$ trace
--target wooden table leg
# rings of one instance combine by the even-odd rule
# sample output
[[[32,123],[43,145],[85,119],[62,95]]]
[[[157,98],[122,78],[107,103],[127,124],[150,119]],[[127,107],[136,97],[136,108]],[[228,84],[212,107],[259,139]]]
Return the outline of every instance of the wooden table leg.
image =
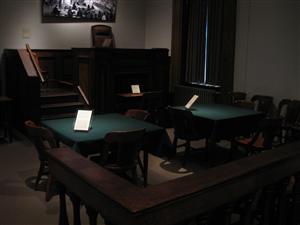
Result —
[[[148,183],[148,162],[149,158],[148,153],[149,152],[145,151],[143,153],[143,159],[144,169],[143,173],[144,179],[144,187],[146,187]]]

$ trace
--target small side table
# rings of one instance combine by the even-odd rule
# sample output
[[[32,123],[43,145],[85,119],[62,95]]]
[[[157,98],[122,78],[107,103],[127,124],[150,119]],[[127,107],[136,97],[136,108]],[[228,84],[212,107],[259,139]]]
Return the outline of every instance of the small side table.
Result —
[[[4,127],[3,128],[3,132],[4,134],[2,138],[6,139],[7,138],[8,138],[8,142],[11,143],[13,138],[12,137],[12,107],[13,99],[10,98],[6,96],[0,96],[0,126]]]
[[[127,111],[129,109],[135,109],[140,108],[142,100],[144,94],[142,93],[116,93],[116,111],[119,112],[123,113]]]

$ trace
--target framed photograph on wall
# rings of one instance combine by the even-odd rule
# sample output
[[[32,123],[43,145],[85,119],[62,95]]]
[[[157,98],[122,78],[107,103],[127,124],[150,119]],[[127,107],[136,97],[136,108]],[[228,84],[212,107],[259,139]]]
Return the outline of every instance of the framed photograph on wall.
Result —
[[[42,22],[115,22],[116,16],[117,0],[42,0]]]

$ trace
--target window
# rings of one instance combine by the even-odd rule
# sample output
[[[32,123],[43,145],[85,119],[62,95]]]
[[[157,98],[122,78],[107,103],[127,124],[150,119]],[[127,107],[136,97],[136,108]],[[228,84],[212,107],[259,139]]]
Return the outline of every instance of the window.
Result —
[[[235,40],[235,32],[236,0],[184,0],[181,6],[181,36],[181,75],[180,79],[181,83],[185,83],[209,87],[219,87],[232,91],[233,83],[234,52]]]

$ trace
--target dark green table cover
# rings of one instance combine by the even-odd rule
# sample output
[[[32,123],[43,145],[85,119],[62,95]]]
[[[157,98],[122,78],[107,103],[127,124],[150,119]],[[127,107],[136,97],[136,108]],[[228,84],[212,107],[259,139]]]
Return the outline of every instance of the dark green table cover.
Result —
[[[113,131],[125,131],[139,129],[145,129],[146,132],[143,139],[142,151],[144,152],[143,157],[143,165],[142,170],[144,178],[144,185],[147,186],[148,166],[148,152],[159,156],[163,156],[163,145],[169,145],[169,140],[165,130],[161,127],[142,121],[130,118],[120,114],[113,113],[109,114],[93,115],[91,123],[91,129],[87,132],[73,131],[75,120],[75,118],[68,118],[48,120],[41,121],[43,125],[53,131],[53,132],[59,140],[72,147],[74,150],[83,155],[87,155],[93,153],[99,153],[106,134]],[[96,152],[90,152],[90,145],[85,145],[88,143],[97,144]]]
[[[200,105],[194,105],[192,108],[192,114],[195,116],[204,118],[217,121],[217,120],[221,120],[232,119],[240,117],[261,115],[261,113],[254,111],[254,110],[231,106],[227,105],[215,104],[206,104]]]
[[[249,109],[227,105],[217,104],[195,104],[189,109],[196,118],[196,125],[203,134],[203,132],[207,133],[207,137],[214,138],[212,139],[221,138],[233,138],[240,135],[244,135],[248,134],[253,131],[257,128],[259,122],[264,118],[264,114],[253,110]],[[179,106],[180,109],[186,110],[183,106]]]
[[[227,105],[217,104],[195,104],[189,109],[192,113],[194,116],[207,119],[210,120],[216,121],[221,120],[234,119],[240,117],[252,116],[261,115],[261,113],[250,109],[246,109],[244,108]],[[175,107],[180,109],[187,110],[183,106],[179,106],[181,107]]]
[[[78,150],[78,145],[82,143],[94,142],[99,141],[103,141],[106,134],[112,131],[124,131],[128,130],[141,129],[145,128],[147,137],[150,134],[156,134],[152,135],[152,139],[161,139],[162,133],[166,133],[163,128],[150,123],[130,118],[120,114],[113,113],[111,114],[107,114],[93,115],[91,123],[91,128],[88,132],[76,131],[73,130],[75,118],[67,118],[48,120],[43,120],[42,125],[52,130],[56,137],[67,145],[72,146],[76,150]],[[155,140],[159,145],[160,140]]]

